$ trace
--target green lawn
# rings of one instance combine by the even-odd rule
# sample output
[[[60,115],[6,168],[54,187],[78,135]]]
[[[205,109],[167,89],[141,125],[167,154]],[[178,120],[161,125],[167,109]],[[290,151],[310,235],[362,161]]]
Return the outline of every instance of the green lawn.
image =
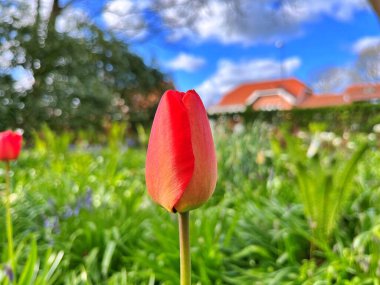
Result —
[[[378,146],[380,137],[373,134],[346,133],[343,137],[327,133],[316,134],[304,133],[297,139],[285,130],[275,130],[264,124],[254,124],[235,132],[229,131],[222,126],[215,126],[214,133],[218,155],[219,178],[214,195],[207,204],[191,212],[191,240],[193,284],[212,285],[221,284],[380,284],[380,152]],[[17,277],[20,284],[170,284],[177,285],[179,278],[179,263],[177,217],[152,203],[146,191],[144,174],[145,146],[131,149],[119,145],[117,131],[109,140],[109,144],[101,147],[69,144],[70,136],[56,136],[45,130],[44,139],[35,140],[35,147],[24,150],[17,162],[12,164],[13,174],[12,210],[17,262]],[[6,262],[6,237],[3,233],[0,240],[3,269]],[[4,207],[1,207],[0,232],[5,233]],[[4,269],[0,275],[3,284],[8,284]],[[4,187],[2,171],[0,187]],[[364,145],[362,154],[357,152]],[[324,220],[329,226],[321,226]]]

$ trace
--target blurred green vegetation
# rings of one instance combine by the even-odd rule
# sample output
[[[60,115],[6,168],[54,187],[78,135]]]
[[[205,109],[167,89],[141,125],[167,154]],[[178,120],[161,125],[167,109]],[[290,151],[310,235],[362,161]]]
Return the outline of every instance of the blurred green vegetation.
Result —
[[[0,129],[13,128],[23,128],[28,136],[32,130],[39,130],[44,123],[57,132],[64,130],[86,130],[101,131],[114,121],[128,121],[133,124],[149,122],[153,117],[159,99],[164,90],[172,87],[166,77],[157,68],[146,65],[140,57],[132,53],[126,43],[115,38],[112,33],[101,29],[90,20],[82,19],[85,15],[75,19],[63,19],[70,28],[65,30],[58,30],[58,21],[70,7],[59,5],[58,0],[52,1],[53,7],[50,12],[40,8],[42,1],[14,1],[6,0],[1,2],[0,17],[0,56],[8,61],[1,62],[0,83]]]
[[[380,137],[376,134],[346,132],[342,135],[321,131],[322,126],[312,125],[313,131],[293,133],[285,128],[279,129],[268,124],[255,122],[247,125],[235,125],[233,129],[228,129],[222,124],[214,125],[214,131],[219,163],[219,178],[213,198],[204,206],[191,212],[191,242],[193,277],[194,284],[376,284],[380,277],[380,171],[376,166],[380,164]],[[107,145],[98,146],[81,142],[73,146],[69,133],[58,136],[47,128],[34,136],[35,147],[23,151],[19,160],[12,165],[14,231],[17,248],[17,277],[27,271],[32,284],[179,284],[179,266],[177,217],[152,203],[146,192],[144,173],[145,148],[129,148],[125,146],[123,137],[125,126],[116,124],[109,133]],[[1,283],[6,281],[6,236],[0,235],[0,247],[2,264]],[[320,215],[312,216],[310,208],[335,222],[327,229],[322,225],[322,234],[315,234]],[[338,199],[336,191],[345,180],[344,199]],[[4,209],[0,207],[0,232],[4,232]],[[143,146],[146,142],[146,131],[139,127]],[[313,199],[309,205],[305,201],[305,194]],[[331,209],[338,201],[339,209],[336,213]],[[351,169],[347,180],[347,168]]]
[[[379,102],[359,102],[348,105],[332,107],[309,109],[301,109],[270,111],[254,111],[248,108],[245,113],[239,115],[235,114],[219,116],[221,115],[212,115],[211,117],[220,121],[228,120],[232,118],[250,123],[257,121],[262,121],[274,125],[281,126],[286,125],[294,130],[309,129],[311,125],[318,126],[318,129],[322,130],[335,132],[341,135],[344,131],[365,132],[371,132],[374,125],[380,124],[380,106]]]

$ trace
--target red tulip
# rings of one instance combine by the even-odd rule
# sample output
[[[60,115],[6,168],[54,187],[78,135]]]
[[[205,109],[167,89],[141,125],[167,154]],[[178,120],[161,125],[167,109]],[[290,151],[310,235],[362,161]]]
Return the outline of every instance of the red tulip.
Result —
[[[214,191],[217,178],[217,166],[214,143],[206,111],[198,94],[193,90],[182,92],[168,90],[162,97],[155,115],[148,146],[146,162],[146,179],[148,191],[153,200],[171,212],[184,212],[199,207],[207,201]]]
[[[0,160],[3,161],[8,161],[17,159],[21,150],[22,140],[22,136],[20,133],[7,130],[8,131],[0,132]]]

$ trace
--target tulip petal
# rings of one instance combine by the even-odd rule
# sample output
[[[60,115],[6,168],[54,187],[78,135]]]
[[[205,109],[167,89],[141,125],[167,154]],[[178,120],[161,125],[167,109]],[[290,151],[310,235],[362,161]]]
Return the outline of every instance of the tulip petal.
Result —
[[[206,111],[202,102],[198,94],[193,90],[189,90],[184,96],[182,100],[187,111],[190,123],[192,148],[195,160],[195,166],[192,178],[181,198],[175,206],[174,206],[178,212],[184,212],[198,207],[207,201],[212,194],[215,188],[217,179],[217,164],[214,144],[210,126]]]
[[[191,133],[189,120],[187,111],[182,101],[184,93],[168,90],[162,97],[155,115],[149,140],[146,162],[146,178],[148,191],[153,200],[171,212],[175,211],[174,206],[182,196],[192,177],[194,170],[194,158],[191,140]]]
[[[7,161],[14,160],[15,158],[16,160],[19,155],[21,149],[22,141],[22,135],[16,132],[13,132],[9,130],[0,133],[0,160]]]

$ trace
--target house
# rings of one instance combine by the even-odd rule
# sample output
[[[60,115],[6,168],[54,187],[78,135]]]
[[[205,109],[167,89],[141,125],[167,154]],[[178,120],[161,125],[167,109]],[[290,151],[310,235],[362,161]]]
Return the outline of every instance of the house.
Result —
[[[243,113],[250,108],[256,111],[288,110],[295,109],[320,108],[347,105],[354,102],[365,101],[380,101],[380,84],[357,84],[350,86],[340,94],[314,94],[312,89],[296,78],[283,79],[249,83],[243,84],[237,87],[223,96],[220,102],[208,109],[209,114]]]

